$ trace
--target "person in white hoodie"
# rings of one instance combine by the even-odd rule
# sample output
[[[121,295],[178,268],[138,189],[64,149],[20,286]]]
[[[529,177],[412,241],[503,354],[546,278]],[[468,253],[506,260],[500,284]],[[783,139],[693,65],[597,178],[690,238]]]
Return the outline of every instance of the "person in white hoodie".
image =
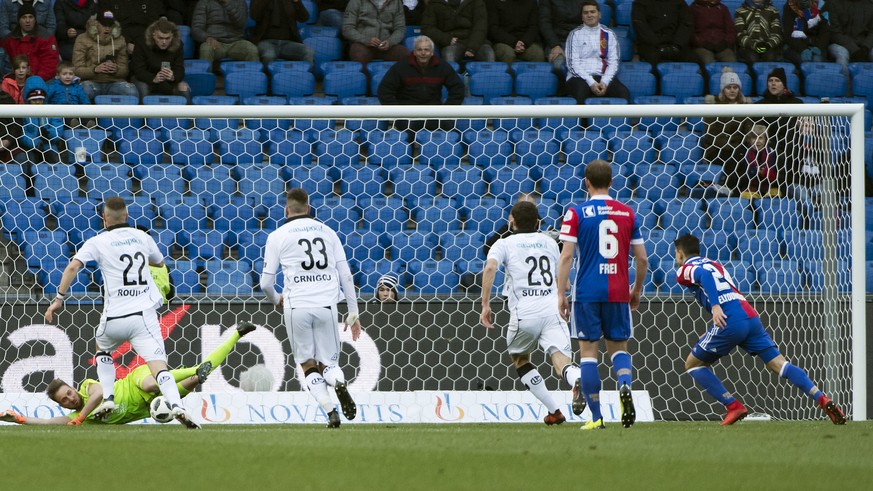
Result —
[[[630,102],[630,92],[617,78],[620,59],[620,48],[615,33],[610,29],[600,24],[601,13],[598,3],[593,0],[584,0],[581,5],[581,16],[583,24],[569,33],[566,43],[565,52],[567,67],[567,77],[566,88],[568,95],[576,99],[578,104],[584,104],[589,97],[605,97],[622,98]]]

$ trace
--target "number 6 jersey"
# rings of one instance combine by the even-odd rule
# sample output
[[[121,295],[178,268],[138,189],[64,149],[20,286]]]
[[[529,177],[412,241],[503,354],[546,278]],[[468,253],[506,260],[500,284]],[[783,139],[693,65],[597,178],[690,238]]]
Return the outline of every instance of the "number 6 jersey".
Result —
[[[557,244],[554,239],[542,233],[517,233],[497,241],[490,250],[487,259],[496,261],[498,265],[504,267],[510,287],[506,289],[509,310],[513,319],[523,320],[557,315],[557,295],[555,285],[559,251]]]
[[[630,207],[612,199],[607,195],[596,195],[582,204],[571,206],[565,214],[559,238],[568,243],[575,243],[577,275],[574,286],[573,300],[581,302],[622,302],[626,303],[630,301],[630,285],[628,267],[630,246],[643,243],[639,223]]]
[[[164,259],[163,254],[159,251],[155,242],[147,233],[124,224],[110,227],[105,231],[87,240],[72,258],[86,264],[92,261],[96,262],[103,275],[104,301],[103,316],[108,317],[117,317],[156,308],[162,304],[162,297],[155,285],[149,269],[149,264],[160,264]]]

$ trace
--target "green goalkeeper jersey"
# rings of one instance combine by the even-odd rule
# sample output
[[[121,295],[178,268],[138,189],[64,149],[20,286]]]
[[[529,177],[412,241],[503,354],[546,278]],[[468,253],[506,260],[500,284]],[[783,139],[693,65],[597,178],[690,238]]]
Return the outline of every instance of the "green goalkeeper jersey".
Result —
[[[142,380],[151,373],[147,365],[143,365],[130,372],[127,377],[116,381],[114,385],[114,400],[116,408],[105,421],[94,420],[91,414],[84,423],[117,424],[124,424],[150,417],[149,403],[158,395],[146,392],[141,389]],[[78,392],[82,398],[83,404],[87,402],[88,396],[88,390],[92,384],[100,384],[97,380],[87,379],[80,384]],[[78,410],[67,415],[72,419],[78,416]]]

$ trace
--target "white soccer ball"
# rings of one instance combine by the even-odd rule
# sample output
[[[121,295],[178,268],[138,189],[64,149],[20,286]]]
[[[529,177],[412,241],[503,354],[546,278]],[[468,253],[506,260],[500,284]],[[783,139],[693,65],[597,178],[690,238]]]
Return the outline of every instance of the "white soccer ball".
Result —
[[[149,408],[151,417],[158,423],[167,423],[173,420],[172,410],[168,402],[164,396],[156,396],[150,403]]]

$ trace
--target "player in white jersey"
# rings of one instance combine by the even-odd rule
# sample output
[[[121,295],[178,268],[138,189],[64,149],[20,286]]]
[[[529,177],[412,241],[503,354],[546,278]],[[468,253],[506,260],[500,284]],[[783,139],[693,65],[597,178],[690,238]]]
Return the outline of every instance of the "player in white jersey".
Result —
[[[294,357],[303,370],[309,391],[328,416],[328,428],[340,427],[339,416],[328,394],[327,385],[333,386],[345,417],[351,421],[356,415],[356,406],[348,391],[342,370],[337,366],[341,346],[337,324],[338,319],[336,307],[338,291],[342,289],[348,308],[345,329],[351,327],[352,339],[357,340],[361,331],[356,294],[352,276],[343,247],[335,231],[324,224],[310,217],[308,195],[304,189],[296,188],[286,192],[286,223],[269,234],[265,247],[265,257],[260,287],[270,301],[283,311],[286,328]],[[275,290],[275,278],[280,266],[284,275],[284,290],[281,295]]]
[[[103,403],[93,411],[96,419],[107,418],[115,408],[114,396],[115,370],[111,352],[125,342],[129,342],[134,349],[147,363],[161,391],[172,407],[174,417],[188,428],[199,428],[183,408],[176,383],[167,366],[167,359],[156,310],[162,304],[163,298],[150,273],[149,266],[163,267],[164,258],[153,239],[147,233],[127,225],[128,216],[126,204],[120,196],[106,199],[103,214],[106,230],[85,242],[64,270],[56,297],[45,313],[46,321],[52,322],[54,313],[62,308],[65,295],[81,268],[88,262],[96,262],[104,278],[104,307],[96,334],[96,360],[98,379],[103,390]]]
[[[566,419],[545,386],[543,379],[529,359],[529,354],[539,345],[550,357],[555,371],[574,388],[574,413],[580,415],[585,406],[578,407],[576,383],[580,380],[579,367],[573,364],[571,358],[571,344],[567,324],[559,314],[555,277],[559,256],[559,249],[554,239],[538,231],[539,216],[536,205],[529,201],[519,201],[513,206],[508,223],[513,235],[497,240],[490,249],[483,273],[481,302],[482,306],[481,321],[488,329],[492,328],[491,292],[498,267],[504,266],[511,289],[505,292],[511,317],[507,332],[507,349],[521,381],[548,410],[549,414],[543,419],[546,425],[562,424]]]

